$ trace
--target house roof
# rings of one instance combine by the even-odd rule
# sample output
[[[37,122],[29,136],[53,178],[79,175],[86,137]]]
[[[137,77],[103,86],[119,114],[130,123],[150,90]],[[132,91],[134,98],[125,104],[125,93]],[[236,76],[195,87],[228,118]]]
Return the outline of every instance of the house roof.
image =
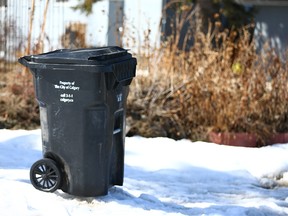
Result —
[[[288,0],[236,0],[234,1],[240,4],[248,4],[252,5],[267,6],[288,6]]]

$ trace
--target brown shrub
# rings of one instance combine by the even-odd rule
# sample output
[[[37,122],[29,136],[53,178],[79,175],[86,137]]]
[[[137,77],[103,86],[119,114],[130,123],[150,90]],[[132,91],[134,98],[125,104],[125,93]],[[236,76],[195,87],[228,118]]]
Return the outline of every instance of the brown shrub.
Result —
[[[39,111],[38,104],[35,98],[34,91],[32,75],[29,73],[21,73],[14,71],[12,71],[5,74],[0,74],[6,77],[1,79],[5,80],[5,84],[0,89],[1,98],[0,96],[0,127],[10,129],[33,129],[39,127]]]
[[[194,140],[205,140],[209,131],[224,132],[244,132],[255,133],[263,144],[272,133],[288,131],[288,97],[287,92],[288,82],[288,71],[287,62],[282,62],[269,46],[265,47],[261,53],[256,52],[254,41],[251,42],[251,36],[246,28],[240,31],[226,31],[220,32],[216,29],[211,32],[211,27],[206,35],[200,32],[196,33],[193,47],[188,51],[180,51],[175,45],[163,46],[159,50],[154,50],[153,55],[147,57],[149,61],[149,74],[143,75],[140,70],[132,85],[128,102],[128,115],[131,129],[130,134],[138,134],[146,136],[166,136],[178,139],[187,138]]]

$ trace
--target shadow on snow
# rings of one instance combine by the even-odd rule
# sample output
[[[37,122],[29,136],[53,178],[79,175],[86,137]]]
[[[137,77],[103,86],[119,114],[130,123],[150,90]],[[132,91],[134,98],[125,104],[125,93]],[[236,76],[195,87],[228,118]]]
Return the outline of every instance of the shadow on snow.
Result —
[[[37,160],[41,158],[42,158],[42,154],[41,150],[34,149],[33,146],[35,146],[35,140],[39,140],[40,142],[39,135],[33,134],[29,134],[31,135],[25,135],[10,139],[3,142],[0,142],[0,169],[22,169],[29,168],[30,170],[31,165]],[[22,143],[24,139],[25,143]]]

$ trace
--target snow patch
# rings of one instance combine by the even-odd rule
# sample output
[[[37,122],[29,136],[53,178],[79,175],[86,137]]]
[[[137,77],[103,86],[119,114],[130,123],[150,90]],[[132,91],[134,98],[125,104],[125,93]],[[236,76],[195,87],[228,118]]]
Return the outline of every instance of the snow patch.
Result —
[[[282,144],[258,148],[251,148],[224,146],[202,142],[193,142],[186,140],[177,141],[166,138],[155,138],[131,137],[126,139],[125,160],[125,174],[124,185],[120,187],[116,186],[111,188],[107,196],[82,198],[70,195],[59,190],[53,193],[47,193],[38,191],[30,184],[29,175],[30,166],[37,160],[42,158],[41,130],[26,131],[22,130],[0,130],[0,202],[1,216],[36,215],[61,215],[66,216],[71,215],[75,216],[98,215],[134,215],[164,216],[203,215],[238,215],[242,216],[263,215],[283,216],[288,214],[288,144]]]

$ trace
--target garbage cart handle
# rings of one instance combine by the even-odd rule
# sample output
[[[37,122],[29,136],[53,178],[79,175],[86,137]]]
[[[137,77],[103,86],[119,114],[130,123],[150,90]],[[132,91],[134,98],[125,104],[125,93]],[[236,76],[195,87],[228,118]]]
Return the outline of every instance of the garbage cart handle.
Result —
[[[134,77],[135,77],[137,61],[136,58],[132,58],[128,60],[115,63],[112,66],[112,70],[118,82],[121,82],[132,79]]]

